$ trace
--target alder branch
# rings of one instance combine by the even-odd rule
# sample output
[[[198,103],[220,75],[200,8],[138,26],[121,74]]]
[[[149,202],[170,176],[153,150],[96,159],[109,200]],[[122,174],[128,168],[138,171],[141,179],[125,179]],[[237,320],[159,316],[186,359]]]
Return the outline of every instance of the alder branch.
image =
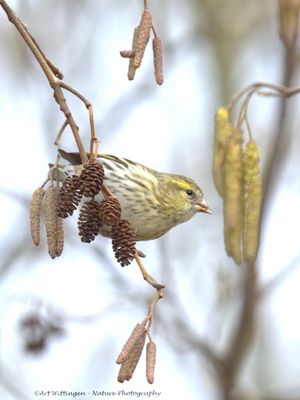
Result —
[[[54,98],[61,110],[64,114],[73,134],[83,164],[87,163],[88,159],[79,133],[79,128],[75,121],[66,101],[62,88],[70,91],[82,100],[88,109],[90,115],[91,133],[91,142],[94,141],[95,130],[94,130],[92,106],[84,97],[60,79],[62,75],[56,67],[49,61],[41,50],[36,41],[30,33],[24,23],[18,18],[13,10],[9,6],[5,0],[0,0],[0,5],[7,15],[9,21],[13,24],[20,34],[33,54],[43,71],[54,93]]]

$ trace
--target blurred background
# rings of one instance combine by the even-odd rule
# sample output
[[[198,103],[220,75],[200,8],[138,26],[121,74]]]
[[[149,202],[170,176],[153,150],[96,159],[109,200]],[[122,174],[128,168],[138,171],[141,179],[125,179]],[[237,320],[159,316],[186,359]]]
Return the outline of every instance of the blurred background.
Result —
[[[101,140],[100,151],[129,158],[160,171],[179,173],[193,178],[202,188],[213,215],[198,215],[156,241],[140,243],[139,248],[146,254],[145,265],[157,281],[166,283],[165,298],[158,303],[151,333],[158,347],[155,383],[146,384],[143,356],[131,381],[121,384],[117,382],[118,367],[115,363],[116,357],[135,324],[144,318],[154,290],[142,280],[136,264],[122,269],[115,261],[109,239],[100,238],[89,245],[80,242],[77,231],[76,214],[65,222],[65,248],[61,257],[51,261],[47,253],[45,234],[38,248],[30,242],[28,217],[31,194],[47,178],[48,164],[56,159],[55,137],[64,120],[41,69],[0,7],[0,130],[1,134],[0,229],[0,286],[1,355],[0,396],[2,400],[52,398],[57,396],[36,396],[35,391],[151,391],[161,392],[160,399],[218,400],[223,399],[255,400],[300,399],[300,334],[299,311],[300,293],[299,246],[300,224],[299,131],[298,96],[285,101],[277,98],[255,96],[250,103],[249,119],[254,137],[260,146],[265,193],[260,254],[255,265],[237,267],[224,251],[222,203],[214,188],[211,170],[215,108],[226,104],[230,96],[252,82],[262,81],[295,86],[299,83],[299,50],[297,42],[285,47],[279,37],[278,2],[269,0],[150,0],[155,27],[164,44],[165,83],[159,88],[154,82],[151,49],[147,48],[143,64],[132,83],[127,80],[127,60],[121,58],[118,51],[130,48],[133,29],[139,22],[143,4],[142,0],[63,0],[8,0],[10,4],[28,28],[50,60],[63,72],[65,81],[89,99],[94,107],[97,136]],[[88,115],[84,106],[72,95],[64,93],[87,147],[89,136]],[[61,144],[68,151],[77,151],[72,135],[67,130]]]

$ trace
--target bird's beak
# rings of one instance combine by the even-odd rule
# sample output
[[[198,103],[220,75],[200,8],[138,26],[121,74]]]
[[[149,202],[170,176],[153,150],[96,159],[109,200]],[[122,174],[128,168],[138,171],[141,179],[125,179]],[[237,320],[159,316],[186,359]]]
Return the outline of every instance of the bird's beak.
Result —
[[[205,201],[206,200],[203,200],[195,206],[197,206],[197,212],[202,212],[210,214],[212,214],[212,211],[211,210]]]

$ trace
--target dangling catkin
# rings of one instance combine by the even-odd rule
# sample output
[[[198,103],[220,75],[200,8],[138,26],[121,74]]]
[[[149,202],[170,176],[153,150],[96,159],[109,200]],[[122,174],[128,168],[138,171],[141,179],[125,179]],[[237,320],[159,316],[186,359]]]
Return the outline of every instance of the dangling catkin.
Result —
[[[121,364],[125,361],[129,354],[131,349],[135,344],[138,339],[142,336],[143,336],[146,331],[146,330],[145,326],[141,324],[137,324],[123,347],[116,361],[117,364]]]
[[[230,122],[228,108],[222,107],[217,110],[215,117],[215,133],[214,137],[213,158],[213,175],[215,186],[217,190],[221,197],[223,196],[224,188],[224,166],[226,147],[230,138],[233,133],[233,128]]]
[[[242,199],[243,188],[242,185],[243,161],[242,152],[242,133],[239,131],[235,131],[233,136],[226,147],[224,170],[224,234],[225,246],[227,254],[233,258],[236,264],[240,264],[242,260],[241,253],[241,238],[243,218]]]
[[[154,70],[155,80],[157,84],[162,85],[164,80],[163,73],[163,55],[162,44],[161,39],[157,36],[156,35],[153,39],[152,43],[153,49],[153,54]]]
[[[57,199],[59,187],[49,187],[46,192],[45,203],[44,212],[45,210],[45,223],[47,239],[48,248],[48,252],[51,258],[53,259],[61,254],[63,246],[63,227],[61,218],[57,216]]]
[[[126,380],[130,380],[135,370],[142,353],[145,344],[146,334],[146,329],[145,331],[135,342],[131,348],[129,353],[126,359],[122,364],[119,371],[118,378],[118,382],[122,383]]]
[[[150,12],[148,11],[144,11],[142,15],[141,20],[139,25],[138,34],[136,41],[135,56],[133,60],[133,65],[135,68],[139,68],[141,64],[145,50],[146,47],[149,40],[150,35],[152,26],[152,16]]]
[[[62,254],[64,246],[64,235],[63,224],[63,220],[61,217],[57,217],[57,225],[56,244],[56,249],[55,256],[58,257]]]
[[[156,345],[151,339],[151,341],[147,343],[146,350],[146,376],[148,383],[153,384],[154,380],[154,372],[156,360]]]
[[[40,241],[40,217],[41,213],[42,203],[45,193],[46,193],[44,189],[40,187],[36,189],[33,193],[30,206],[30,229],[31,235],[33,242],[36,246],[39,245]]]
[[[250,263],[255,261],[259,245],[259,232],[260,224],[261,202],[261,181],[259,161],[260,161],[258,145],[252,140],[247,143],[245,151],[244,164],[244,199],[245,203],[244,220],[243,255],[245,262]]]
[[[137,69],[134,65],[134,57],[129,59],[128,73],[127,74],[128,80],[133,80],[135,76],[136,69]],[[137,26],[134,30],[132,42],[132,50],[131,50],[135,57],[136,46],[137,42],[137,38],[139,34],[139,27]]]

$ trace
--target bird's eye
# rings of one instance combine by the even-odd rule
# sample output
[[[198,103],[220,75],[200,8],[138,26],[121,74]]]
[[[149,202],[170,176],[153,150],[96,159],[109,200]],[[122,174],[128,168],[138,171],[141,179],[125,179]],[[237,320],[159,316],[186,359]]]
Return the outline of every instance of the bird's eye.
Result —
[[[186,190],[186,194],[189,196],[193,196],[194,194],[195,193],[191,190]]]

